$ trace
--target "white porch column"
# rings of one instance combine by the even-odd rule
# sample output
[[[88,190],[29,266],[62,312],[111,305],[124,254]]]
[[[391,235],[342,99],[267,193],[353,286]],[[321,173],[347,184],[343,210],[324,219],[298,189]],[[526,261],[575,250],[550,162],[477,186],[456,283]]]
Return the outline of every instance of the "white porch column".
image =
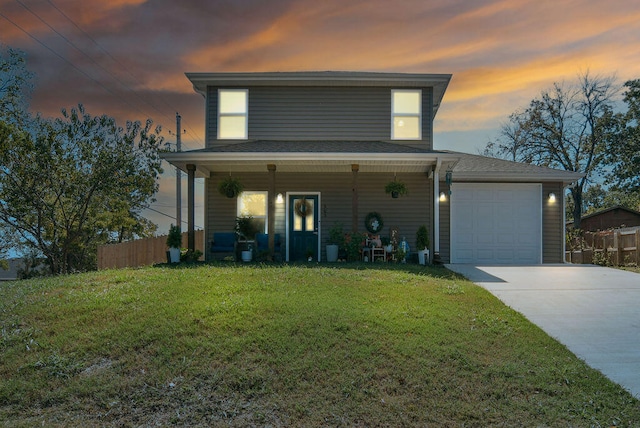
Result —
[[[267,168],[269,176],[268,205],[268,211],[267,215],[268,221],[268,225],[267,229],[268,233],[268,243],[269,259],[273,262],[275,251],[275,209],[276,187],[276,164],[268,164]]]
[[[434,205],[434,228],[433,226],[434,234],[434,256],[440,253],[439,222],[440,224],[439,207],[439,172],[441,167],[442,161],[439,159],[437,159],[436,164],[433,175],[433,183]]]

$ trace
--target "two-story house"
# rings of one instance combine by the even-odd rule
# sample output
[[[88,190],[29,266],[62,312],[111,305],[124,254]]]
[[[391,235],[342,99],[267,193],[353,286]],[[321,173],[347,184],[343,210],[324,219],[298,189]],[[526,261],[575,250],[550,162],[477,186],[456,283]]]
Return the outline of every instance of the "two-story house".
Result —
[[[264,73],[186,73],[195,88],[205,98],[206,148],[198,150],[166,154],[164,158],[189,174],[189,217],[191,231],[193,226],[193,180],[196,175],[205,177],[205,233],[209,241],[215,232],[233,232],[237,216],[252,215],[269,238],[270,251],[274,251],[274,235],[281,237],[281,256],[288,261],[306,259],[310,253],[314,260],[325,260],[324,248],[330,226],[341,222],[347,231],[365,231],[365,219],[376,213],[384,225],[378,233],[384,237],[394,228],[415,249],[416,232],[421,224],[429,229],[431,252],[447,263],[489,263],[512,264],[561,263],[564,251],[564,187],[580,178],[580,174],[474,155],[433,149],[433,122],[452,75],[354,72],[269,72]],[[236,198],[228,198],[217,191],[217,183],[231,175],[244,183],[244,192]],[[408,194],[393,200],[385,191],[385,185],[394,179],[408,185]]]

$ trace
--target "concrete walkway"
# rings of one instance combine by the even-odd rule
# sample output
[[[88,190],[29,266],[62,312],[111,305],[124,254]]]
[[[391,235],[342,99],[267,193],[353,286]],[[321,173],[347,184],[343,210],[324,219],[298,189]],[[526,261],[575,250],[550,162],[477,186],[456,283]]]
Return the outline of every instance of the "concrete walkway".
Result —
[[[592,265],[568,265],[511,266],[446,265],[450,269],[461,274],[488,290],[507,305],[519,312],[569,349],[588,364],[628,390],[636,397],[640,399],[640,274]]]

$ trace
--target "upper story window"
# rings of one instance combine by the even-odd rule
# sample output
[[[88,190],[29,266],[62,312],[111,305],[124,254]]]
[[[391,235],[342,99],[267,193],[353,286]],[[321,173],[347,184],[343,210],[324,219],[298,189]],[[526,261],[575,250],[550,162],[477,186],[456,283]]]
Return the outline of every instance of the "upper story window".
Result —
[[[248,139],[248,90],[244,89],[220,89],[218,93],[218,139]]]
[[[421,90],[392,90],[392,121],[391,140],[417,140],[421,139]]]

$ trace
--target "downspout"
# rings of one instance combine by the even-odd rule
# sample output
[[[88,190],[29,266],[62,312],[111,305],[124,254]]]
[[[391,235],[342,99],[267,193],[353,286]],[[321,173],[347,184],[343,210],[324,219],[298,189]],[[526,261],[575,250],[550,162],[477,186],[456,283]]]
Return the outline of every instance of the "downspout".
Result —
[[[442,162],[440,158],[437,158],[435,167],[433,173],[433,188],[434,210],[434,227],[433,225],[434,237],[433,241],[434,243],[434,257],[440,253],[440,237],[439,235],[440,231],[439,200],[439,172],[442,166]]]

